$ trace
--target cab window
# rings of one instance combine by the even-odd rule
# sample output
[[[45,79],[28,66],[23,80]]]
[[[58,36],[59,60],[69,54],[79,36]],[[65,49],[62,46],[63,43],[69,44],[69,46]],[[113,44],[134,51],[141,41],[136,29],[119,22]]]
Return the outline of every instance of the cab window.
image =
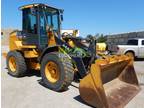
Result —
[[[48,26],[52,27],[55,32],[59,32],[59,15],[57,10],[49,8],[41,8],[40,11],[40,33],[41,35],[45,35],[46,33],[46,24],[47,22]]]
[[[44,12],[40,12],[40,34],[43,35],[41,36],[46,35],[46,26],[45,19],[43,13]]]
[[[23,30],[28,33],[37,34],[37,25],[36,14],[32,14],[30,9],[28,8],[29,9],[24,9],[23,12]]]
[[[53,28],[56,32],[58,29],[58,16],[59,15],[55,14],[51,17],[53,17],[52,20],[53,18],[52,24],[53,22]]]

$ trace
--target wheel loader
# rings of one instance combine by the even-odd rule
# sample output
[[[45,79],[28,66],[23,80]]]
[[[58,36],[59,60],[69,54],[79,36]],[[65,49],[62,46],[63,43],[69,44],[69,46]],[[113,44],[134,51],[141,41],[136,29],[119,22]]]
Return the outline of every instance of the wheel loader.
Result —
[[[81,98],[88,104],[94,107],[101,108],[121,108],[125,106],[140,90],[138,82],[134,68],[132,59],[124,55],[115,55],[111,56],[99,57],[96,54],[96,39],[90,36],[85,38],[77,37],[70,35],[64,35],[60,33],[61,29],[61,25],[63,20],[63,10],[43,4],[32,4],[28,5],[22,6],[21,5],[20,10],[22,10],[22,31],[17,30],[10,33],[9,42],[9,51],[6,56],[7,67],[9,75],[16,77],[21,77],[25,75],[30,69],[40,70],[42,80],[46,87],[50,89],[58,92],[66,90],[73,80],[77,78],[80,82],[79,86],[79,90]]]

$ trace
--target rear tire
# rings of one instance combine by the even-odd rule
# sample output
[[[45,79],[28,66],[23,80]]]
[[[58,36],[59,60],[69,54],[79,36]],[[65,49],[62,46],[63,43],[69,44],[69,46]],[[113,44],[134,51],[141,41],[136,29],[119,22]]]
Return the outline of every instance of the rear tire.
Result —
[[[132,52],[126,52],[126,54],[124,55],[126,55],[132,59],[133,61],[135,58],[134,53]]]
[[[73,80],[74,74],[73,70],[73,66],[70,59],[64,54],[60,53],[56,53],[58,52],[54,53],[49,53],[44,56],[41,63],[41,70],[40,68],[42,79],[46,87],[51,89],[55,91],[62,91],[66,90]]]
[[[24,76],[25,72],[26,74],[27,68],[26,63],[24,58],[20,52],[16,51],[12,51],[8,52],[8,54],[6,60],[7,63],[5,64],[7,64],[8,72],[11,76],[16,77],[20,77]]]

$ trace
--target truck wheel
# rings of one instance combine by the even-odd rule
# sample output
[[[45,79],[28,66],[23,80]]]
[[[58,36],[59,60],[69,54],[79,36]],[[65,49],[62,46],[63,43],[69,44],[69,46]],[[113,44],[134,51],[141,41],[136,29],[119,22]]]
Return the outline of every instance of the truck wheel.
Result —
[[[41,64],[41,69],[40,69],[43,82],[44,82],[45,86],[55,91],[62,91],[66,90],[69,85],[70,85],[73,80],[74,74],[73,70],[73,66],[70,59],[64,54],[60,53],[48,53],[50,54],[46,54],[43,58]]]
[[[133,52],[128,52],[124,55],[126,55],[132,59],[133,61],[135,57]]]
[[[27,68],[24,57],[23,57],[21,53],[16,51],[10,51],[8,54],[6,59],[7,63],[8,72],[11,76],[18,77],[24,76],[24,75],[26,72]]]

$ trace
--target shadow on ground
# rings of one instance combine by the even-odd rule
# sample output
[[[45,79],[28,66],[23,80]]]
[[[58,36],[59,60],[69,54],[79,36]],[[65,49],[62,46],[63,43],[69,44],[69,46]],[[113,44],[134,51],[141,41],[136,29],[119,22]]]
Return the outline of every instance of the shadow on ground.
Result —
[[[65,90],[60,91],[56,91],[48,87],[47,86],[43,81],[44,80],[41,79],[37,80],[39,84],[43,87],[47,89],[49,89],[55,92],[60,93],[65,92],[70,89],[68,88],[63,89]]]
[[[34,76],[41,77],[40,71],[34,70],[29,70],[29,72],[28,70],[24,76],[25,77],[29,77]],[[5,69],[6,69],[8,74],[10,74],[8,72],[8,68],[6,66]]]
[[[33,76],[41,77],[40,71],[34,70],[30,70],[26,73],[25,77],[26,76],[30,77]]]
[[[73,84],[71,84],[71,86],[77,89],[79,89],[79,87]]]
[[[144,86],[144,83],[139,83],[140,86]]]
[[[135,58],[135,61],[144,61],[144,58]]]
[[[88,106],[92,108],[96,108],[92,106],[83,101],[81,97],[80,96],[79,94],[78,96],[74,97],[75,100],[79,102]]]

